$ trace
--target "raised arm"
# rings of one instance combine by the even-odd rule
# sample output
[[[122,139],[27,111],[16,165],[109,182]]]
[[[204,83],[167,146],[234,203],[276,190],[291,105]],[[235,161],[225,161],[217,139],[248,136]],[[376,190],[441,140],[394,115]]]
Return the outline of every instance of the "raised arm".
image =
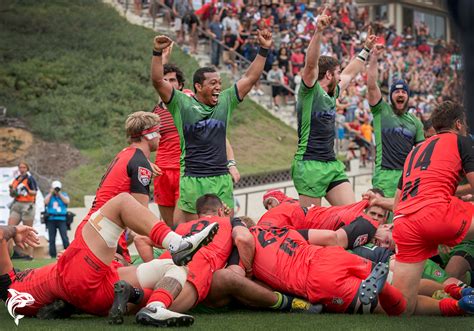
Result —
[[[318,63],[320,55],[320,47],[322,35],[322,31],[329,25],[331,21],[331,17],[324,15],[326,8],[325,8],[320,16],[318,17],[315,31],[308,47],[305,58],[305,63],[304,67],[302,71],[302,81],[306,86],[311,87],[316,83],[318,76],[319,72]]]
[[[352,59],[346,67],[341,73],[340,78],[341,79],[339,83],[340,93],[347,88],[350,83],[355,76],[364,69],[366,61],[372,48],[373,48],[376,39],[376,35],[374,35],[371,26],[369,26],[368,31],[367,38],[364,44],[364,48],[356,57]]]
[[[367,70],[367,78],[368,96],[368,100],[370,107],[375,105],[381,100],[382,96],[380,89],[378,85],[378,59],[380,55],[383,51],[384,47],[383,45],[375,45],[372,52]]]
[[[254,60],[250,65],[243,77],[236,82],[239,95],[239,99],[242,100],[250,91],[254,85],[259,79],[263,71],[267,56],[272,43],[272,35],[270,31],[266,29],[262,31],[258,30],[258,39],[260,47],[258,54]]]
[[[163,53],[166,49],[172,45],[172,41],[168,36],[161,35],[154,38],[154,45],[152,61],[151,66],[151,77],[153,85],[163,101],[167,104],[170,100],[173,92],[173,88],[171,84],[163,79]]]

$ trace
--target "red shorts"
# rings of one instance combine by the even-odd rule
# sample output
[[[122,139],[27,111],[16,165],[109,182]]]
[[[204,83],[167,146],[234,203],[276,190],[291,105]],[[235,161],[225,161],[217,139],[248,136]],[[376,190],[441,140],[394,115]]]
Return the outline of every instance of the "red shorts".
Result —
[[[162,169],[163,174],[154,178],[154,199],[157,204],[161,206],[165,206],[174,207],[179,199],[179,193],[180,169]]]
[[[63,291],[59,281],[59,276],[57,272],[57,264],[55,263],[36,269],[28,269],[17,273],[11,272],[10,276],[12,283],[9,288],[20,292],[30,294],[34,300],[34,304],[24,307],[18,307],[14,312],[27,316],[35,316],[40,308],[51,303],[57,299],[62,299]]]
[[[198,298],[195,304],[196,305],[204,300],[207,296],[210,290],[211,286],[212,279],[214,271],[212,267],[210,262],[198,251],[194,256],[190,263],[187,265],[188,269],[188,275],[186,281],[190,283],[195,287],[198,297]],[[170,259],[171,257],[170,253],[167,251],[161,255],[158,259]]]
[[[463,201],[453,196],[449,203],[430,205],[412,214],[400,216],[396,217],[394,222],[393,237],[397,247],[396,260],[403,263],[415,263],[423,261],[437,254],[439,244],[443,244],[451,247],[460,243],[464,238],[471,225],[473,213],[473,204]]]
[[[119,279],[118,273],[116,267],[112,267],[104,263],[94,255],[85,242],[82,235],[82,231],[76,233],[76,237],[69,247],[57,262],[57,272],[60,278],[64,292],[63,296],[65,300],[86,313],[101,316],[107,315],[112,305],[114,297],[114,285]]]
[[[307,287],[307,298],[312,303],[318,302],[323,304],[327,312],[344,313],[349,307],[358,293],[360,282],[370,274],[372,267],[372,263],[365,259],[347,252],[342,247],[327,247],[319,250],[318,254],[312,259],[309,268]]]

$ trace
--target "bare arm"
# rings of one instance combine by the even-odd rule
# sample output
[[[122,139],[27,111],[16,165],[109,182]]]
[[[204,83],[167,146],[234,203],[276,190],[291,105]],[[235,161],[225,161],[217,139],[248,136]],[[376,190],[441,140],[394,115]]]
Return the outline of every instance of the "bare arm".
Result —
[[[302,71],[302,81],[306,86],[311,87],[315,84],[318,77],[319,72],[318,63],[320,55],[320,47],[322,36],[322,31],[329,25],[331,21],[330,17],[324,14],[326,7],[323,11],[323,14],[318,17],[317,26],[309,45],[306,54],[304,67]]]
[[[237,82],[237,88],[239,95],[239,99],[242,100],[250,91],[254,85],[259,79],[263,71],[266,60],[266,56],[258,54],[254,60],[250,65],[243,77]],[[268,51],[271,46],[272,42],[272,33],[268,30],[258,31],[258,32],[258,40],[261,48],[265,49]]]
[[[232,237],[235,244],[238,250],[240,258],[245,269],[246,274],[251,274],[252,268],[255,252],[255,241],[253,237],[247,227],[241,226],[235,226],[232,231]]]
[[[237,168],[235,160],[234,152],[229,140],[226,137],[226,149],[228,164],[229,173],[230,173],[235,184],[236,183],[240,180],[240,174]]]
[[[383,49],[383,45],[381,48],[377,44],[372,52],[367,70],[367,75],[368,97],[369,105],[373,106],[377,104],[380,100],[382,96],[380,89],[377,82],[378,80],[378,62],[377,64],[378,57],[381,53]]]
[[[330,230],[318,230],[312,229],[308,231],[308,242],[313,245],[326,246],[339,246],[347,249],[348,244],[348,240],[346,232],[344,230],[340,229],[336,231]]]
[[[165,103],[169,102],[172,96],[173,88],[171,84],[163,79],[163,60],[162,56],[153,56],[151,66],[151,77],[153,85],[155,89]],[[164,50],[172,45],[172,40],[166,36],[161,35],[154,38],[154,52],[163,52]]]

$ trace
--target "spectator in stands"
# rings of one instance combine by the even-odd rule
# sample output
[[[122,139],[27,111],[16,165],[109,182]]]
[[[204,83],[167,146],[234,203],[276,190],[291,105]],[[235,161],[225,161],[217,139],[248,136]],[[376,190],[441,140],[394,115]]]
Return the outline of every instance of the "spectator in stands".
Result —
[[[219,68],[221,54],[222,50],[221,45],[216,41],[222,41],[224,36],[224,31],[223,26],[220,21],[220,15],[216,14],[212,16],[212,21],[209,25],[208,31],[211,35],[214,40],[211,41],[211,64]]]
[[[175,19],[174,24],[174,28],[176,32],[177,36],[177,41],[179,45],[183,44],[185,37],[185,32],[183,24],[183,19],[188,12],[192,10],[191,0],[173,0],[173,12]]]
[[[267,76],[267,80],[270,82],[272,90],[272,94],[273,102],[275,106],[275,109],[278,110],[280,105],[280,98],[282,90],[282,86],[284,83],[284,74],[281,68],[278,67],[278,63],[274,62],[271,69],[268,73]]]
[[[59,230],[64,249],[66,249],[69,245],[69,239],[67,233],[67,210],[70,200],[68,194],[62,190],[62,185],[60,181],[53,181],[49,192],[46,196],[44,201],[47,213],[46,225],[48,230],[49,238],[49,253],[52,258],[56,258],[57,254],[56,247],[56,238],[57,230]]]
[[[8,222],[8,225],[16,226],[22,223],[28,226],[33,226],[35,215],[35,204],[38,187],[35,180],[29,171],[30,170],[29,165],[23,161],[18,164],[19,174],[9,186],[9,190],[10,196],[14,198],[14,200],[10,208],[10,214]],[[14,258],[16,257],[32,259],[33,249],[29,247],[26,251],[26,256],[15,251]],[[9,251],[13,245],[13,241],[9,241]]]
[[[224,35],[224,45],[228,47],[224,50],[223,55],[223,60],[224,64],[231,67],[232,73],[234,75],[236,74],[238,69],[236,61],[236,56],[235,52],[239,46],[237,35],[233,33],[231,27],[228,26]]]

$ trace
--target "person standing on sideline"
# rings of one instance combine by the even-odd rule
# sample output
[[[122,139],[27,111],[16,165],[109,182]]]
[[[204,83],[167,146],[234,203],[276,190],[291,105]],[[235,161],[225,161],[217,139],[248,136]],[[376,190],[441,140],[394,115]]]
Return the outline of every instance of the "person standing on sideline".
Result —
[[[9,190],[10,196],[14,198],[13,203],[10,208],[10,215],[8,221],[8,225],[16,226],[22,223],[27,226],[33,226],[35,215],[35,204],[38,187],[35,180],[28,170],[30,170],[29,165],[23,161],[18,163],[18,168],[20,173],[9,186]],[[25,254],[26,252],[27,256],[32,259],[33,250],[31,247],[26,249]],[[9,252],[13,246],[13,242],[12,239],[9,243]]]
[[[60,181],[53,181],[49,192],[46,196],[44,201],[48,217],[47,216],[46,224],[49,236],[49,253],[52,258],[56,258],[57,254],[56,249],[56,235],[58,229],[65,249],[69,246],[69,239],[67,235],[67,221],[66,223],[67,208],[70,201],[68,194],[62,190],[62,185]]]

